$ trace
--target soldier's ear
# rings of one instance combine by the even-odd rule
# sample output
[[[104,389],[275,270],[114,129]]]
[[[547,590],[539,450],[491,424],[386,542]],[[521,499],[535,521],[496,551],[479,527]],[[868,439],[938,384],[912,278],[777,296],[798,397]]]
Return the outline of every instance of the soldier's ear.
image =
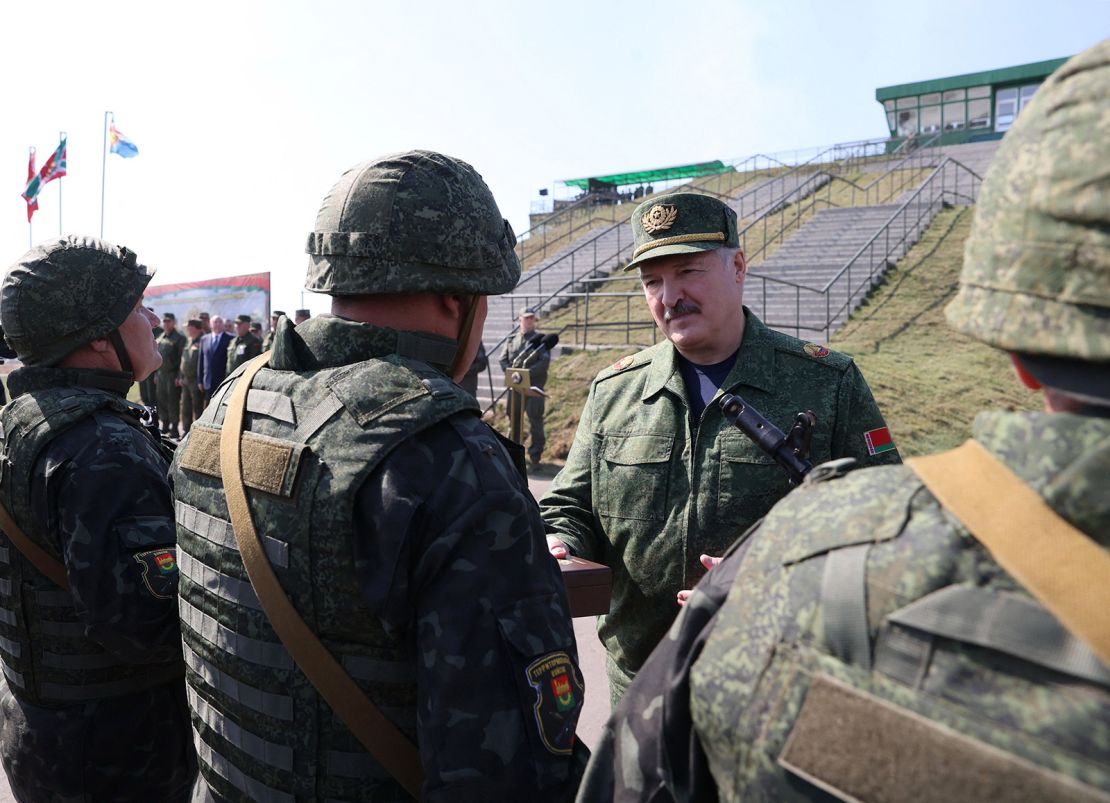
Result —
[[[104,353],[115,350],[109,339],[105,337],[106,338],[98,338],[91,341],[86,345],[95,352],[100,353]]]

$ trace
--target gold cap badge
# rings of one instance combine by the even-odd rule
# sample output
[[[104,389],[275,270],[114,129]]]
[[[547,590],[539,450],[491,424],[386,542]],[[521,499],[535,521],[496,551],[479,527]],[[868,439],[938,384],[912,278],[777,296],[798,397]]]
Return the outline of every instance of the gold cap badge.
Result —
[[[641,218],[641,223],[644,233],[651,234],[671,228],[677,220],[677,206],[656,204],[651,207]]]

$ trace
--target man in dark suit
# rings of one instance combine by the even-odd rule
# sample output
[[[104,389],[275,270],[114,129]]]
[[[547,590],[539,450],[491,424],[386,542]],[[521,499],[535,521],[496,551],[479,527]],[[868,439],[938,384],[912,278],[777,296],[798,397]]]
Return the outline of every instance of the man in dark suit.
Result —
[[[205,395],[206,404],[211,398],[211,394],[223,380],[226,374],[226,361],[228,345],[232,339],[230,333],[224,331],[224,319],[217,315],[211,318],[212,332],[201,337],[200,352],[195,380],[199,388]]]

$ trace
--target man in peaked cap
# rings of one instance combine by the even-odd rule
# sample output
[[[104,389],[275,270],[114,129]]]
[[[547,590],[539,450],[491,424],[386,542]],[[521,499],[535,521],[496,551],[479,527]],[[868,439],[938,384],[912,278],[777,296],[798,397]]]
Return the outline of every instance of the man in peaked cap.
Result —
[[[1064,63],[1040,88],[1004,138],[982,186],[957,294],[946,310],[950,326],[1007,352],[1020,382],[1044,395],[1044,413],[982,412],[975,420],[971,440],[950,452],[804,485],[779,504],[696,589],[676,627],[644,667],[607,728],[579,799],[610,800],[1107,800],[1110,788],[1110,484],[1110,39]]]
[[[177,577],[173,505],[167,477],[169,455],[149,428],[146,409],[125,399],[133,383],[153,373],[162,361],[151,330],[157,319],[140,302],[152,274],[130,250],[91,238],[67,237],[32,248],[9,269],[0,288],[0,310],[7,340],[26,366],[10,374],[8,386],[13,398],[0,415],[2,446],[0,481],[0,655],[5,682],[0,693],[0,757],[18,801],[128,800],[187,800],[196,770],[185,699],[176,596]]]
[[[308,309],[297,309],[295,312],[294,324],[298,325],[310,319],[311,317],[311,311]]]
[[[483,423],[476,400],[457,386],[479,347],[488,295],[512,290],[520,274],[513,234],[481,177],[464,162],[433,152],[411,151],[366,162],[346,172],[324,200],[306,248],[310,256],[306,289],[332,296],[332,311],[296,325],[282,318],[271,350],[230,376],[178,451],[173,469],[182,553],[182,617],[189,692],[198,740],[204,793],[218,800],[402,800],[409,796],[429,801],[565,801],[578,784],[587,751],[574,737],[584,692],[561,573],[547,551],[542,524],[524,476],[522,452]],[[337,662],[337,682],[353,684],[336,700],[317,672],[324,650]],[[264,553],[235,547],[260,536]],[[303,622],[301,637],[283,635],[290,622]]]
[[[789,431],[798,411],[813,410],[818,420],[811,443],[814,463],[851,456],[864,466],[898,462],[898,456],[867,384],[850,357],[769,329],[742,303],[746,264],[738,242],[735,212],[716,198],[692,193],[677,193],[640,204],[632,216],[635,250],[627,269],[638,268],[647,305],[666,341],[620,360],[599,374],[591,388],[568,459],[540,504],[554,556],[571,554],[609,565],[613,571],[613,598],[609,614],[599,618],[599,634],[608,652],[607,666],[613,700],[620,695],[677,615],[679,593],[694,586],[716,557],[789,490],[788,477],[759,448],[725,419],[716,401],[725,393],[737,393],[783,431]]]
[[[262,341],[262,350],[266,351],[271,350],[279,319],[287,314],[283,311],[279,310],[274,310],[271,314],[270,323],[270,327]]]
[[[543,335],[535,329],[536,313],[529,307],[519,317],[519,330],[512,335],[505,345],[500,362],[503,372],[511,366],[530,369],[531,386],[544,389],[551,358],[550,350],[546,347]],[[524,410],[529,422],[530,441],[528,451],[531,463],[534,467],[539,465],[545,445],[544,417],[546,399],[543,395],[524,398]]]
[[[260,354],[262,350],[262,343],[260,338],[251,331],[252,320],[249,314],[239,314],[236,319],[236,330],[237,334],[229,343],[227,349],[226,375],[230,374],[239,367]]]
[[[188,320],[186,327],[188,342],[181,356],[180,382],[182,405],[182,433],[187,433],[193,422],[200,414],[204,407],[204,396],[202,380],[199,371],[202,339],[204,335],[203,322],[198,318]]]
[[[162,432],[175,440],[180,437],[179,424],[181,408],[181,360],[188,342],[187,337],[177,330],[176,314],[167,311],[162,318],[163,333],[157,337],[156,344],[162,357],[162,363],[157,372],[157,408]]]

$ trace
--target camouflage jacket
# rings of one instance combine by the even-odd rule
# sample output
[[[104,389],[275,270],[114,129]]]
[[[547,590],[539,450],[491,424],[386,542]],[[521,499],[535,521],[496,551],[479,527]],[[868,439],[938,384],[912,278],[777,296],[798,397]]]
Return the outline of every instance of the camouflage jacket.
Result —
[[[253,517],[282,587],[319,637],[374,702],[417,745],[425,772],[424,800],[563,800],[573,796],[588,752],[574,737],[584,694],[560,571],[546,550],[539,514],[522,475],[493,431],[478,418],[476,402],[425,361],[437,350],[448,363],[454,345],[440,337],[393,331],[324,314],[298,326],[281,321],[267,367],[256,376],[248,400],[244,466],[250,466],[249,491]],[[238,379],[232,374],[179,448],[174,464],[182,571],[181,603],[190,699],[201,748],[203,782],[217,800],[405,800],[405,793],[366,752],[295,667],[259,607],[228,524],[219,469],[209,458],[222,424],[223,399]],[[270,473],[265,454],[288,452]],[[251,480],[269,475],[272,488]]]
[[[884,797],[884,760],[897,765],[901,777],[918,777],[923,784],[938,774],[969,773],[965,795],[970,799],[993,799],[1006,783],[1021,783],[1030,799],[1060,799],[1062,788],[1076,793],[1075,781],[1110,793],[1110,674],[994,561],[988,551],[948,514],[907,467],[858,471],[831,482],[806,484],[774,509],[699,586],[674,628],[640,673],[607,728],[588,771],[579,800],[807,800],[828,798],[814,781],[846,798]],[[1110,552],[1110,420],[1065,414],[983,413],[976,421],[974,438],[1039,494],[1054,511]],[[863,651],[854,655],[838,649],[843,601],[837,601],[849,586],[837,578],[858,576],[861,586],[839,599],[858,599]],[[856,716],[842,714],[829,739],[809,727],[814,720],[807,693],[837,716],[838,705],[852,704]],[[885,744],[870,744],[849,729],[853,720],[870,722]],[[875,725],[894,712],[900,727]],[[1089,789],[1074,800],[1101,799]],[[916,796],[913,787],[893,796]]]
[[[172,333],[162,333],[156,340],[156,345],[162,357],[162,363],[158,370],[161,374],[173,377],[180,373],[182,356],[187,347],[188,339],[184,334],[176,330]]]
[[[687,391],[676,362],[675,347],[664,342],[618,362],[598,375],[590,390],[567,462],[540,503],[546,529],[566,542],[573,553],[613,568],[613,598],[609,615],[599,618],[599,633],[619,674],[609,671],[620,691],[664,634],[677,613],[676,592],[693,587],[703,574],[699,554],[718,555],[790,490],[785,473],[724,417],[716,403],[709,404],[699,421],[690,421]],[[812,442],[813,462],[853,456],[863,465],[899,462],[895,449],[870,455],[867,435],[886,426],[867,385],[851,358],[770,330],[748,310],[746,329],[736,361],[719,394],[736,392],[781,429],[788,432],[798,411],[813,409],[818,419]]]
[[[261,340],[252,333],[249,332],[245,335],[233,337],[228,343],[226,355],[226,375],[230,373],[240,366],[261,353],[262,349]]]
[[[59,590],[0,536],[0,605],[3,622],[0,648],[8,681],[0,705],[0,754],[14,790],[23,799],[45,800],[104,799],[187,799],[196,767],[185,703],[176,598],[177,575],[171,495],[166,476],[168,462],[154,438],[140,428],[123,396],[131,380],[124,374],[54,368],[22,368],[8,378],[14,398],[0,419],[6,435],[3,498],[23,532],[65,563],[70,591]],[[43,410],[57,411],[44,420]]]
[[[202,335],[196,338],[188,341],[183,350],[180,363],[181,369],[181,377],[183,382],[195,387],[200,379],[198,379],[198,368],[201,350],[201,343]]]

